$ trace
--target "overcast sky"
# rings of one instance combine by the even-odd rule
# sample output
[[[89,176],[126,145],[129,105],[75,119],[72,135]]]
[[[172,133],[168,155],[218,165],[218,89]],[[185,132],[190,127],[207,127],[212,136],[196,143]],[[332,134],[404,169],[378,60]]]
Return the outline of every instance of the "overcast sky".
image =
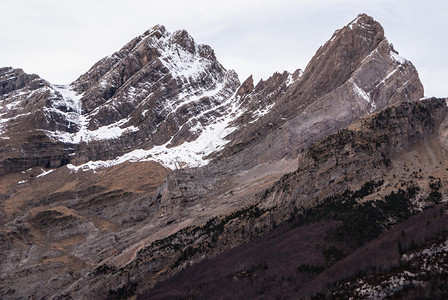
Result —
[[[209,44],[214,49],[219,60],[226,68],[237,70],[241,81],[253,74],[256,80],[267,78],[276,71],[293,71],[299,68],[304,69],[318,47],[327,41],[336,29],[343,27],[362,12],[369,14],[382,24],[385,29],[386,36],[400,54],[415,64],[425,87],[425,96],[448,97],[448,1],[440,0],[338,0],[185,0],[181,1],[167,0],[13,0],[0,0],[0,66],[11,66],[24,69],[27,73],[35,73],[53,83],[69,83],[88,70],[97,60],[118,50],[131,39],[157,24],[164,24],[170,32],[184,28],[200,43]]]

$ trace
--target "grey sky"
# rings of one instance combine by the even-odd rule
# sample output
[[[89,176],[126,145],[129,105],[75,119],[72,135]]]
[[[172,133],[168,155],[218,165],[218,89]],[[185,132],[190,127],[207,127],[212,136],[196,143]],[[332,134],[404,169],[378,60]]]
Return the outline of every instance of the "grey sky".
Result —
[[[404,57],[412,61],[417,68],[425,88],[425,96],[448,97],[448,21],[448,1],[436,0],[417,1],[411,0],[323,0],[225,0],[221,1],[189,0],[178,1],[170,0],[72,0],[0,0],[0,66],[11,66],[21,68],[30,73],[35,73],[53,83],[69,83],[86,71],[99,59],[118,50],[130,40],[156,24],[164,24],[170,32],[184,28],[200,43],[208,44],[214,48],[220,62],[228,69],[236,69],[242,81],[252,73],[256,80],[267,78],[276,71],[304,69],[319,46],[329,39],[335,30],[347,24],[362,12],[369,14],[383,25],[387,38]]]

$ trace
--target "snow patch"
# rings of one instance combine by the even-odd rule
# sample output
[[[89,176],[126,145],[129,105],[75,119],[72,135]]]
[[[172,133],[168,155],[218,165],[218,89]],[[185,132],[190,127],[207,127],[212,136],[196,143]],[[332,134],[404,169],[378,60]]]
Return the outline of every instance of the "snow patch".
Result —
[[[433,98],[431,97],[424,96],[418,100],[422,101],[427,100]]]
[[[206,60],[198,55],[197,52],[191,53],[171,41],[171,35],[166,35],[161,38],[158,42],[158,47],[161,51],[161,55],[160,60],[170,71],[174,78],[183,78],[187,79],[190,77],[194,77],[200,74],[205,70]],[[194,49],[198,49],[198,46],[195,42]]]
[[[334,41],[337,37],[340,30],[339,29],[335,31],[331,39],[330,38],[330,43]]]
[[[289,74],[287,79],[286,82],[286,86],[288,87],[296,81],[293,79],[293,75],[291,74]],[[301,74],[298,76],[300,77],[303,75]]]
[[[386,81],[396,73],[398,69],[395,69],[387,75],[383,80],[384,82]]]
[[[9,110],[11,110],[19,107],[21,103],[21,100],[17,100],[15,101],[14,101],[4,106]]]
[[[395,68],[397,69],[395,69],[386,75],[376,86],[381,85],[379,84],[383,84],[387,86],[387,85],[386,81],[394,75],[399,69]]]
[[[263,116],[267,114],[272,108],[275,104],[276,103],[273,103],[263,108],[261,108],[253,112],[252,116],[254,119],[248,123],[250,124],[255,122]]]
[[[87,129],[88,122],[83,123],[81,129],[75,133],[71,133],[59,131],[51,132],[53,131],[46,131],[47,134],[53,138],[66,143],[73,143],[88,142],[96,140],[105,140],[117,138],[126,133],[135,132],[139,130],[137,127],[133,126],[123,128],[119,127],[130,120],[128,119],[124,119],[109,125],[100,127],[100,128],[91,131]]]
[[[352,78],[353,88],[356,94],[369,103],[371,103],[371,99],[369,95],[355,83],[353,79]]]
[[[358,23],[359,19],[360,21],[361,16],[358,16],[357,18],[348,24],[349,27],[352,31],[353,29],[353,25],[356,24],[361,25],[359,24]]]
[[[89,118],[85,115],[82,114],[82,104],[81,102],[82,94],[78,94],[67,85],[53,85],[52,87],[60,94],[62,95],[62,100],[53,101],[54,106],[63,105],[71,109],[73,112],[66,113],[54,108],[46,109],[49,111],[56,111],[65,115],[66,119],[78,125],[80,129],[74,133],[59,131],[45,131],[50,137],[66,143],[72,143],[89,142],[95,140],[106,140],[120,137],[122,134],[132,132],[138,131],[138,128],[134,126],[130,126],[123,128],[122,127],[125,123],[129,121],[129,117],[108,125],[100,127],[95,130],[89,130],[87,127],[89,123]],[[131,90],[130,93],[135,93],[135,90]]]
[[[404,64],[408,61],[405,58],[392,51],[390,53],[390,57],[394,60],[401,64]]]
[[[216,84],[215,88],[211,90],[199,91],[195,94],[188,93],[184,92],[179,94],[178,98],[181,102],[175,108],[172,102],[166,105],[166,109],[168,107],[174,108],[171,112],[171,113],[175,113],[179,108],[187,104],[195,102],[205,97],[212,97],[216,96],[222,91],[224,87],[224,83],[222,82]]]
[[[73,91],[69,85],[51,85],[51,90],[52,98],[50,98],[53,104],[51,108],[46,108],[46,111],[52,112],[51,111],[64,115],[65,119],[71,123],[78,124],[76,125],[81,126],[83,120],[81,112],[82,106],[81,99],[82,95],[78,95],[75,91]]]
[[[43,177],[53,172],[55,169],[52,169],[47,171],[41,170],[44,172],[40,174],[35,177],[38,178]]]
[[[52,88],[60,94],[66,106],[71,108],[79,115],[81,115],[82,103],[81,104],[82,93],[81,95],[76,93],[69,85],[52,85]]]
[[[370,104],[371,108],[370,109],[370,113],[374,112],[376,109],[377,108],[375,102],[373,101],[372,100],[369,94],[367,93],[356,84],[352,78],[351,81],[353,85],[353,89],[356,94],[361,98],[365,100],[366,102]]]
[[[26,116],[31,115],[31,112],[27,112],[29,113],[24,113],[15,115],[14,117],[8,118],[1,118],[0,121],[0,129],[4,127],[8,123],[16,119]],[[0,132],[1,134],[1,130]]]

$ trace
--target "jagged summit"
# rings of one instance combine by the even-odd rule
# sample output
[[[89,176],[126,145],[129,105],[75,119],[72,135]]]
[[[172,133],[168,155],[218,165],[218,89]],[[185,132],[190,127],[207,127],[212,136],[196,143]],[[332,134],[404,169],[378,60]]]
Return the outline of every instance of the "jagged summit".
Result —
[[[78,93],[86,92],[91,86],[95,85],[98,81],[115,67],[127,63],[132,59],[133,67],[125,72],[127,76],[122,79],[128,79],[137,71],[158,58],[164,60],[161,62],[168,62],[168,57],[169,51],[181,51],[176,55],[188,60],[183,61],[184,66],[180,65],[177,68],[187,68],[186,64],[195,62],[191,60],[199,57],[210,61],[217,62],[213,51],[209,45],[197,45],[193,39],[186,30],[179,30],[171,33],[162,25],[156,25],[141,35],[133,39],[118,51],[104,58],[98,62],[87,72],[79,77],[76,81],[71,84]],[[169,70],[176,71],[176,68]],[[194,74],[194,70],[190,70],[193,74]],[[106,98],[113,95],[107,95]],[[220,69],[224,68],[220,65]],[[186,73],[182,75],[190,75]],[[193,58],[188,56],[195,56]]]
[[[122,132],[130,136],[124,139],[135,141],[132,147],[140,150],[139,159],[150,157],[174,168],[201,165],[205,160],[201,158],[214,151],[225,143],[223,139],[231,129],[228,126],[233,114],[237,114],[238,104],[236,99],[232,97],[239,85],[238,75],[232,70],[227,70],[218,62],[214,53],[210,46],[196,44],[193,38],[183,29],[170,34],[163,26],[156,26],[130,42],[119,51],[99,62],[72,84],[78,92],[83,92],[81,100],[86,120],[86,128],[91,131],[107,130],[121,133],[112,137],[121,139]],[[113,159],[123,153],[118,149],[106,159]],[[189,144],[189,151],[183,143],[195,143],[196,147]],[[173,154],[165,156],[168,147]],[[98,160],[98,157],[90,156],[89,160]]]
[[[167,30],[165,26],[161,24],[156,24],[158,25],[155,25],[148,30],[143,33],[143,35],[147,36],[151,34],[155,34],[159,39],[166,31],[167,33]]]
[[[306,68],[304,74],[304,78],[310,79],[315,83],[312,88],[318,95],[322,95],[342,84],[358,70],[361,70],[366,67],[371,69],[378,74],[377,79],[392,79],[388,76],[393,71],[397,69],[404,69],[399,65],[405,65],[407,61],[399,57],[396,52],[386,39],[383,27],[371,17],[361,14],[346,26],[334,33],[331,39],[318,50]],[[413,73],[417,74],[413,66],[408,66]],[[420,83],[418,88],[423,93],[423,88]],[[318,77],[324,77],[324,80],[317,80]],[[377,84],[369,89],[375,88]],[[418,80],[418,75],[414,76]],[[372,91],[367,91],[368,94]]]
[[[379,33],[381,33],[384,37],[384,30],[380,23],[378,22],[372,17],[364,13],[361,13],[353,20],[346,26],[353,30],[357,27],[360,27],[364,29],[368,29],[372,30],[373,28],[377,28]]]

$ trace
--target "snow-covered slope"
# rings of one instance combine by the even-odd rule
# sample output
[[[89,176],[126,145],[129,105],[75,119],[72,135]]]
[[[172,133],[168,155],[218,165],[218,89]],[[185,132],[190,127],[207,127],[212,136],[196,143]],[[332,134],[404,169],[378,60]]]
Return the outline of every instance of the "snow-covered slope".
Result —
[[[216,151],[221,150],[223,146],[227,143],[226,136],[236,129],[231,122],[246,110],[239,106],[235,96],[228,99],[218,107],[213,109],[221,110],[223,115],[205,125],[198,123],[189,130],[197,136],[194,140],[184,142],[174,146],[170,146],[174,137],[162,145],[156,145],[148,149],[136,149],[110,160],[102,160],[92,161],[76,166],[69,164],[68,168],[75,170],[93,170],[97,168],[110,167],[128,161],[144,161],[153,160],[171,169],[176,169],[188,167],[199,167],[205,165],[209,162],[207,156]],[[109,138],[118,138],[123,132],[122,128],[109,125],[90,132],[84,126],[81,131],[71,136],[81,136],[80,141],[84,137],[92,138],[94,134],[99,134],[95,137],[99,139]],[[129,127],[123,130],[138,130],[138,128],[129,129]],[[107,128],[102,135],[100,131]],[[203,115],[211,110],[201,113]],[[113,133],[116,136],[112,137]]]

